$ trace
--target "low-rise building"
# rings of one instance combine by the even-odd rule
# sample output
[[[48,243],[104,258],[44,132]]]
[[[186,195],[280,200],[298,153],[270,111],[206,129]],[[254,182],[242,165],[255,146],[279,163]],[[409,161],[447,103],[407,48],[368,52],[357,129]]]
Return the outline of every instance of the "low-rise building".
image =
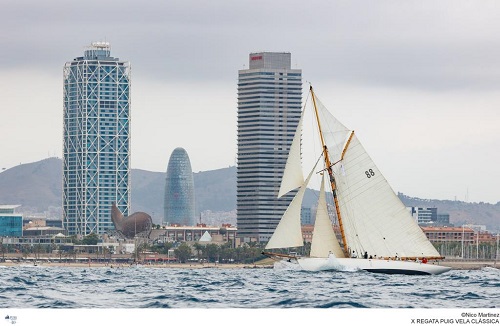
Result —
[[[184,242],[199,241],[207,231],[214,241],[221,242],[230,242],[236,245],[237,227],[228,224],[224,224],[220,227],[216,226],[208,226],[205,224],[198,224],[195,226],[166,226],[159,229],[153,229],[149,235],[149,239],[154,242],[164,243],[169,242]]]
[[[472,244],[475,240],[475,231],[468,227],[446,227],[424,226],[426,227],[421,227],[427,237],[430,241],[434,243],[445,242],[463,242],[467,244]]]
[[[44,217],[35,217],[29,216],[23,218],[23,228],[25,229],[35,227],[54,227],[63,228],[62,221],[61,219],[48,218]]]
[[[21,237],[23,234],[23,228],[22,230],[23,222],[23,214],[15,214],[15,209],[21,205],[0,205],[0,237]]]

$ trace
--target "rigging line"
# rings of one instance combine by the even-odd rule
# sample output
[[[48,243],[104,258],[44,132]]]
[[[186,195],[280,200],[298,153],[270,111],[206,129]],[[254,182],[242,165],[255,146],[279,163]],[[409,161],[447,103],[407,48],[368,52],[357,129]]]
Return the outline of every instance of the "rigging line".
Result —
[[[339,160],[333,163],[330,163],[332,164],[328,167],[325,167],[325,168],[315,173],[320,173],[326,171],[330,168],[334,166],[338,163],[339,163],[344,159],[339,159]],[[335,173],[334,170],[333,173]]]

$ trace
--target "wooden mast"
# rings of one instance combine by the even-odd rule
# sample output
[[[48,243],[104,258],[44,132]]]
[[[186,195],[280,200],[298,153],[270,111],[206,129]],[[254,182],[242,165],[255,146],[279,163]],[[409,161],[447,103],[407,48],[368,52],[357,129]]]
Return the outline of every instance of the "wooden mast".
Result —
[[[349,257],[348,252],[347,240],[346,239],[343,224],[336,193],[336,184],[335,179],[333,175],[332,168],[332,164],[330,160],[327,147],[324,140],[322,131],[318,112],[316,102],[315,95],[311,84],[310,90],[312,97],[319,133],[322,145],[326,169],[328,172],[331,186],[335,205],[337,215],[339,223],[340,233],[341,231],[341,236],[344,248],[343,249],[345,257]]]

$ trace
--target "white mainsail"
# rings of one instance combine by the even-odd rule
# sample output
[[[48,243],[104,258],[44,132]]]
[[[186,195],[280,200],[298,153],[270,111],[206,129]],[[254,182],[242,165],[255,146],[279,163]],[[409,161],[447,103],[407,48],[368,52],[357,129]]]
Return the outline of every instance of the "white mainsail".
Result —
[[[300,220],[301,208],[303,199],[307,186],[316,167],[316,164],[309,174],[306,180],[302,184],[292,201],[283,215],[279,223],[265,248],[268,249],[298,247],[303,246],[303,240]]]
[[[325,187],[324,177],[322,177],[319,199],[311,244],[310,257],[328,257],[331,252],[338,258],[345,256],[339,244],[332,226],[328,213],[324,185]]]
[[[370,157],[355,135],[353,135],[350,142],[346,144],[345,153],[341,162],[334,166],[338,201],[349,249],[355,251],[359,254],[366,252],[370,255],[376,255],[380,257],[421,257],[426,256],[439,257],[440,255],[411,216]]]
[[[279,192],[278,197],[279,198],[290,191],[299,187],[303,184],[304,180],[302,169],[301,160],[301,137],[303,118],[304,114],[302,113],[289,152],[287,160],[283,174]]]

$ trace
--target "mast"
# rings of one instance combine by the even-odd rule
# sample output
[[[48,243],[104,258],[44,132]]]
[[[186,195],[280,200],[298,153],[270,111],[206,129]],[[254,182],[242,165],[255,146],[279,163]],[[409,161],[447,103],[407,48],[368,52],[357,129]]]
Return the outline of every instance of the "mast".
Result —
[[[340,211],[337,197],[336,192],[336,184],[335,179],[333,175],[332,168],[332,164],[330,160],[327,147],[324,140],[318,112],[316,102],[315,95],[311,84],[310,90],[312,97],[318,128],[323,150],[324,157],[326,168],[328,172],[332,191],[337,215],[340,229],[343,246],[344,256],[349,257],[348,253],[348,249],[347,242],[343,226],[342,217]]]

